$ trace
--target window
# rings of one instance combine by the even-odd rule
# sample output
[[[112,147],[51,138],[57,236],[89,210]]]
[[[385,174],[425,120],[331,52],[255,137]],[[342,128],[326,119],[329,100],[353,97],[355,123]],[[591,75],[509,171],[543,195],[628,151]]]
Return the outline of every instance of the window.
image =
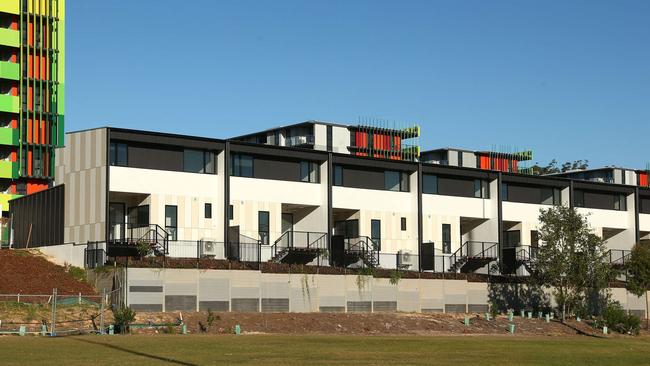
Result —
[[[343,167],[341,166],[334,166],[333,183],[334,186],[342,186],[343,184]]]
[[[407,226],[406,222],[407,222],[405,217],[402,217],[401,220],[401,231],[405,231],[407,230]]]
[[[20,182],[20,181],[16,183],[16,193],[20,195],[26,195],[27,193],[27,187],[25,182]]]
[[[531,230],[531,247],[536,248],[539,246],[539,232],[535,230]]]
[[[449,224],[442,224],[442,248],[443,254],[451,254],[451,225]]]
[[[384,187],[386,190],[395,191],[408,192],[408,173],[403,172],[391,171],[384,171]]]
[[[374,247],[373,249],[381,251],[381,224],[380,220],[371,220],[371,239],[373,243]]]
[[[254,165],[252,156],[236,154],[232,155],[232,175],[242,177],[253,177],[253,169]]]
[[[127,145],[123,143],[119,143],[111,142],[109,150],[109,162],[111,166],[127,166],[128,162]]]
[[[168,234],[168,239],[173,241],[177,240],[177,206],[173,205],[165,205],[165,229]]]
[[[552,205],[560,205],[560,199],[561,195],[560,194],[560,190],[557,188],[541,188],[541,204]]]
[[[183,153],[184,161],[183,170],[186,172],[215,174],[215,164],[214,153],[208,151],[185,149]]]
[[[269,232],[270,228],[269,221],[269,211],[258,211],[258,231],[262,245],[269,245]]]
[[[428,175],[426,174],[422,176],[423,183],[422,186],[423,193],[428,194],[437,194],[438,192],[438,181],[437,176],[433,175]]]
[[[462,167],[463,165],[463,152],[459,151],[458,152],[458,166]]]
[[[204,217],[207,219],[211,219],[212,217],[212,207],[211,203],[205,203],[204,210]]]
[[[488,199],[489,197],[489,185],[487,181],[478,179],[474,179],[474,197],[477,198],[483,198]]]
[[[229,205],[228,208],[228,218],[229,220],[233,220],[234,216],[234,210],[233,205]]]
[[[575,190],[574,193],[574,205],[577,207],[584,207],[584,191],[579,190]]]
[[[615,195],[614,198],[614,209],[617,210],[623,211],[627,210],[626,205],[626,196],[624,195]]]
[[[502,197],[500,198],[504,201],[507,201],[508,199],[508,184],[506,183],[502,183],[501,189],[501,193]]]
[[[302,161],[300,164],[300,181],[305,182],[318,183],[320,179],[319,178],[319,164],[314,162]]]
[[[388,171],[384,172],[384,188],[387,190],[395,191],[399,191],[400,189],[400,177],[399,172],[391,171]]]

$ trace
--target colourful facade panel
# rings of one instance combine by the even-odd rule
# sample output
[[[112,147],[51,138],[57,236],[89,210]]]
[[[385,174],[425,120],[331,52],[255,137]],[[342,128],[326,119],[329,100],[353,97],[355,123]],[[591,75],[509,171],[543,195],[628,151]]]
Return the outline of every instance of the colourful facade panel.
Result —
[[[17,48],[20,47],[20,32],[16,30],[4,28],[0,28],[0,46],[4,46],[13,47]]]
[[[7,145],[18,146],[19,144],[19,134],[17,129],[8,127],[4,127],[6,128],[0,128],[0,145]]]
[[[1,0],[0,3],[0,12],[5,13],[17,15],[20,13],[20,0]]]
[[[12,62],[0,61],[0,78],[12,80],[16,80],[16,81],[20,79],[20,64]]]
[[[8,160],[0,160],[0,178],[3,178],[14,179],[18,178],[18,164]]]
[[[0,97],[0,112],[15,113],[20,113],[19,101],[19,97],[17,96],[8,95],[2,94]]]

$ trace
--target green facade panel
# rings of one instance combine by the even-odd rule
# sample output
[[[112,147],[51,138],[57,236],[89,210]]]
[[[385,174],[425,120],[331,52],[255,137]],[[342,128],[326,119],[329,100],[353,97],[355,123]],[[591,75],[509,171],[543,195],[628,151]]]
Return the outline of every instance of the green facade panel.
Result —
[[[17,113],[19,113],[20,109],[19,108],[19,98],[18,96],[6,95],[0,95],[0,112]]]
[[[16,129],[8,127],[4,127],[6,128],[0,128],[0,145],[10,145],[17,146],[19,143],[19,131]]]
[[[7,160],[0,160],[0,178],[7,178],[14,179],[19,177],[19,173],[18,164]]]
[[[16,63],[1,61],[0,64],[0,78],[5,79],[15,80],[19,80],[20,76],[20,64]]]
[[[16,47],[16,48],[20,47],[20,32],[17,30],[8,29],[4,28],[0,28],[0,45],[12,47]]]

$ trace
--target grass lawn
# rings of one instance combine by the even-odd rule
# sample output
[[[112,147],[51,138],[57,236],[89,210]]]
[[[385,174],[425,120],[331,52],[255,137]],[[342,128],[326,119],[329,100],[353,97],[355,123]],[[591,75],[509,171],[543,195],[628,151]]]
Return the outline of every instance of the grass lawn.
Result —
[[[0,337],[0,364],[5,365],[157,365],[221,365],[225,364],[242,365],[383,365],[387,364],[412,365],[591,365],[650,365],[650,338],[629,338],[597,339],[585,337],[558,338],[546,337],[471,336],[429,337],[295,336],[255,335],[230,336],[171,335],[137,336],[80,336],[60,338],[20,337]]]

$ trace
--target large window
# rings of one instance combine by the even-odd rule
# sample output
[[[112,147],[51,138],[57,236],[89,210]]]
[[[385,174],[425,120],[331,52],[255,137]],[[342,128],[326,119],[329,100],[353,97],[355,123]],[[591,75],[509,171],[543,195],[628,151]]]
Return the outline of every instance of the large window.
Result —
[[[254,160],[253,157],[248,155],[234,154],[232,157],[232,175],[240,177],[253,177]]]
[[[438,181],[437,176],[433,175],[426,174],[422,176],[422,189],[423,193],[428,194],[438,194]]]
[[[188,149],[185,149],[183,153],[183,168],[185,172],[200,173],[214,174],[216,170],[215,167],[215,162],[214,153],[208,151]]]
[[[269,216],[269,211],[258,211],[258,231],[262,245],[269,245],[269,233],[270,229]]]
[[[603,192],[585,191],[577,189],[574,192],[574,205],[578,207],[624,211],[627,211],[627,198],[626,194]]]
[[[127,166],[128,162],[127,145],[124,143],[111,142],[109,150],[109,164],[112,166]]]
[[[408,174],[404,172],[390,171],[384,171],[384,187],[386,190],[395,191],[408,192],[409,188],[408,181]]]
[[[334,166],[333,179],[333,185],[336,186],[342,186],[343,184],[343,167],[341,166]]]
[[[165,205],[165,229],[168,234],[168,239],[173,241],[177,240],[177,206],[173,205]]]
[[[442,248],[443,254],[451,254],[451,225],[449,224],[442,224]]]
[[[300,181],[305,182],[318,183],[320,180],[319,168],[319,164],[314,162],[302,161],[300,164]]]

